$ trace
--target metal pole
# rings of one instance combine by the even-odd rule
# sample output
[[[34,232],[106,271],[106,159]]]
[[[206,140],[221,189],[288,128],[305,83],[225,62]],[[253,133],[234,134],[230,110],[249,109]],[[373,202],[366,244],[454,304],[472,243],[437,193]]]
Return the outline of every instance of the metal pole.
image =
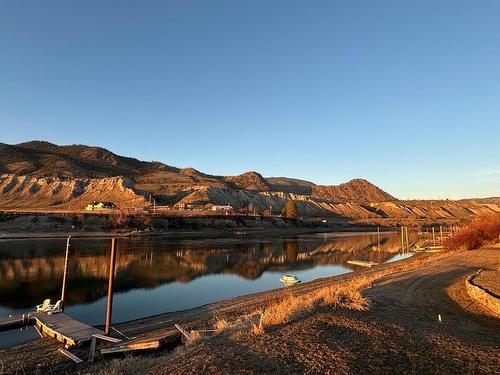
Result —
[[[108,335],[110,331],[111,319],[112,313],[113,291],[113,284],[115,268],[116,238],[112,238],[111,250],[110,261],[109,271],[108,286],[108,294],[106,312],[105,330],[105,334]]]
[[[65,260],[63,277],[61,295],[61,310],[64,311],[65,303],[65,296],[67,277],[67,271],[68,267],[69,253],[71,245],[71,236],[68,236],[66,246]]]

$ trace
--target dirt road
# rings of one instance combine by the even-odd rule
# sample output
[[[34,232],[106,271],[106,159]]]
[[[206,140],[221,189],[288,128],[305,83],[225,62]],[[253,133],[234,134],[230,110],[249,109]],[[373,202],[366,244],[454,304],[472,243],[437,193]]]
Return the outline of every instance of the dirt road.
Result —
[[[371,289],[366,292],[374,304],[369,312],[320,309],[310,316],[294,323],[282,326],[261,336],[244,335],[213,339],[187,348],[167,358],[151,371],[156,374],[177,373],[292,373],[379,374],[396,373],[489,374],[500,373],[500,320],[491,317],[480,305],[471,301],[465,291],[464,284],[465,277],[480,268],[494,268],[498,260],[499,249],[472,251],[436,256],[433,261],[413,270],[394,274],[384,277]],[[438,314],[442,317],[439,323]]]

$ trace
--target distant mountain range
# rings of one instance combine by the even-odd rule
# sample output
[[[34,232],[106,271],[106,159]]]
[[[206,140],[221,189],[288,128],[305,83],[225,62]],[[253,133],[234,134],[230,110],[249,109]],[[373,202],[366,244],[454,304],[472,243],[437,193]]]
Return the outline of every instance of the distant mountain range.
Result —
[[[103,148],[83,145],[61,146],[42,141],[32,141],[13,145],[0,143],[0,208],[60,208],[69,206],[78,207],[83,206],[90,200],[110,200],[122,207],[135,207],[148,206],[150,196],[160,204],[229,204],[238,209],[252,204],[262,209],[270,208],[279,211],[289,198],[297,200],[302,215],[323,215],[328,214],[359,218],[384,217],[427,217],[434,215],[463,217],[496,210],[500,201],[493,197],[483,202],[476,200],[462,201],[460,210],[449,207],[437,212],[436,205],[425,206],[422,202],[411,204],[404,203],[364,179],[355,179],[345,183],[330,186],[318,185],[308,181],[284,177],[265,177],[253,171],[236,176],[216,176],[203,173],[192,168],[181,169],[159,162],[148,162],[117,155]]]
[[[358,179],[334,186],[323,186],[307,181],[282,177],[265,178],[257,172],[247,172],[237,176],[215,176],[206,174],[191,168],[180,169],[158,162],[147,162],[128,157],[119,156],[104,148],[80,145],[59,146],[45,141],[33,141],[14,145],[0,144],[0,173],[41,177],[76,178],[97,178],[123,176],[132,181],[139,188],[156,195],[171,194],[190,187],[202,185],[219,188],[248,190],[261,192],[272,191],[307,195],[342,202],[352,201],[357,202],[384,201],[396,200],[392,196],[365,180]]]

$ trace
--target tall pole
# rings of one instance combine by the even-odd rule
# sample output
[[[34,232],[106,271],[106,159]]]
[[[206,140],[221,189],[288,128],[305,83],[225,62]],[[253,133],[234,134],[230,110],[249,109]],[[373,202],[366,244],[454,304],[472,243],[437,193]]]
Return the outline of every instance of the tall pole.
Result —
[[[108,335],[110,331],[111,319],[112,313],[113,291],[113,284],[115,268],[116,238],[112,238],[111,250],[110,261],[109,271],[108,286],[108,294],[106,312],[105,330],[105,334]]]
[[[61,310],[64,311],[65,301],[65,295],[67,279],[67,273],[69,257],[69,253],[71,245],[71,236],[68,236],[66,246],[65,260],[63,277],[61,295]]]
[[[405,228],[406,245],[406,251],[409,252],[409,246],[408,231],[408,227]]]
[[[380,251],[380,229],[378,225],[377,227],[377,231],[378,245],[378,249],[376,250]]]
[[[404,251],[404,228],[405,227],[401,226],[401,247],[403,253]]]

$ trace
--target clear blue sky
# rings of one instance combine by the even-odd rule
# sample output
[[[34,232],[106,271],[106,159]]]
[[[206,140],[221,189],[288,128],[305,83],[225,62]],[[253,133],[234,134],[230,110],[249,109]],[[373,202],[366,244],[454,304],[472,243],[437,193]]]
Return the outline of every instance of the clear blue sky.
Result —
[[[11,144],[38,138],[60,144],[80,143],[102,146],[120,154],[182,167],[191,166],[208,173],[231,175],[254,169],[266,176],[290,176],[332,185],[358,177],[366,178],[399,198],[451,198],[500,195],[500,0],[360,1],[184,0],[172,1],[0,1],[0,141]]]

